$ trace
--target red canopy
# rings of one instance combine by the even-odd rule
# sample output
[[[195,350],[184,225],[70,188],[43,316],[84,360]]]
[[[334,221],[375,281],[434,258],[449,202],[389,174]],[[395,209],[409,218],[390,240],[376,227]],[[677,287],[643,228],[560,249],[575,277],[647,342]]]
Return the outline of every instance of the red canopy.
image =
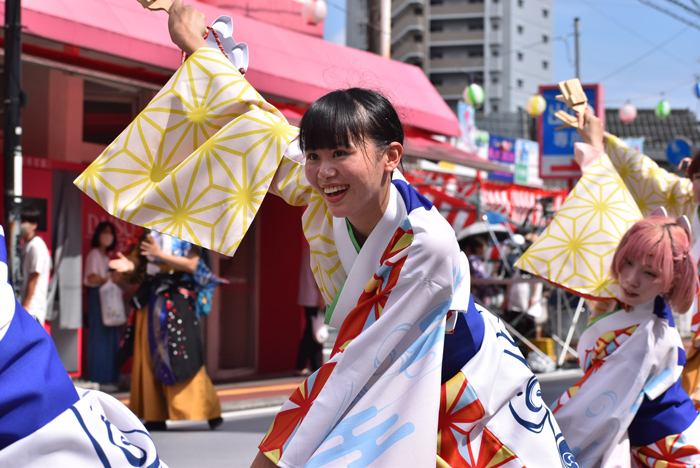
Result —
[[[401,114],[405,124],[436,134],[455,136],[459,133],[457,118],[434,88],[420,68],[355,49],[344,47],[303,34],[285,29],[206,4],[188,0],[195,8],[205,13],[210,22],[220,15],[230,15],[234,20],[234,38],[246,42],[251,50],[250,67],[246,77],[263,95],[280,97],[293,102],[307,105],[333,89],[356,86],[371,88],[382,92],[390,98]],[[148,12],[135,0],[22,0],[22,21],[25,33],[67,44],[97,51],[164,68],[177,69],[181,59],[180,51],[170,41],[164,12]]]
[[[458,178],[453,175],[421,170],[406,171],[405,177],[422,194],[428,198],[451,224],[455,232],[459,232],[477,220],[475,206],[465,201],[478,189],[476,180],[466,181]],[[481,182],[480,202],[486,210],[501,214],[513,222],[520,224],[530,215],[532,224],[539,224],[542,218],[542,207],[537,202],[540,198],[550,197],[554,198],[554,209],[558,211],[568,194],[567,190],[548,190],[513,184],[504,184],[492,182]]]

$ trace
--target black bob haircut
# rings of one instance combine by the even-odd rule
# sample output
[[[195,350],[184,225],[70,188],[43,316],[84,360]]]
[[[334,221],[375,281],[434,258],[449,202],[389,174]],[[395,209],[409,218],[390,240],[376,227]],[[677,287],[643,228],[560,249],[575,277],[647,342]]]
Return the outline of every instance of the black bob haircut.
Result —
[[[362,150],[367,137],[380,149],[385,149],[393,142],[404,144],[404,132],[400,119],[395,109],[386,97],[374,91],[362,88],[349,88],[349,89],[333,91],[313,102],[303,115],[300,125],[300,148],[302,152],[347,147],[352,143]]]
[[[113,235],[113,241],[111,245],[107,247],[106,251],[111,251],[115,249],[117,244],[117,239],[115,226],[111,222],[105,221],[101,221],[98,225],[95,230],[91,242],[91,246],[94,248],[99,248],[99,238],[101,234],[105,229],[110,228]]]
[[[42,214],[40,210],[36,207],[32,205],[25,205],[21,207],[20,222],[28,222],[31,224],[37,224],[37,225],[41,222]]]

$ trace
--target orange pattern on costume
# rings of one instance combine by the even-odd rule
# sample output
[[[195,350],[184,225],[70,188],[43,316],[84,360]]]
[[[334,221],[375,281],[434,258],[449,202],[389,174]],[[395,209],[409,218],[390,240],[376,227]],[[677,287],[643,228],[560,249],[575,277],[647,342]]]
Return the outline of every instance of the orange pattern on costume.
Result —
[[[630,327],[605,333],[596,340],[595,349],[586,350],[586,352],[583,367],[586,371],[592,366],[603,360],[610,355],[626,341],[630,338],[633,332],[637,329],[638,325],[635,325]]]
[[[475,426],[485,417],[485,411],[475,392],[461,371],[441,387],[441,396],[438,429],[438,438],[437,455],[452,468],[495,468],[503,466],[517,458],[513,452],[504,445],[486,428]],[[468,441],[466,445],[462,444],[464,440]]]
[[[691,324],[692,340],[692,346],[696,349],[700,349],[700,310],[697,310],[693,316]],[[700,304],[700,295],[697,302]]]
[[[399,274],[406,259],[405,251],[413,240],[413,233],[407,218],[402,226],[398,228],[381,257],[381,267],[369,282],[356,307],[348,315],[341,326],[331,357],[343,352],[349,343],[360,334],[369,320],[374,321],[379,318],[388,299],[389,294],[398,281]],[[303,420],[329,378],[337,362],[328,362],[321,367],[318,372],[309,377],[290,397],[289,402],[296,404],[296,407],[280,411],[276,417],[260,446],[269,457],[277,462],[282,456],[285,446]]]
[[[473,424],[483,418],[485,414],[484,410],[473,389],[462,372],[458,372],[452,379],[442,385],[438,429],[438,441],[437,454],[453,468],[472,466],[462,457],[459,451],[459,441],[467,434]]]
[[[373,275],[359,299],[357,305],[346,317],[339,331],[331,356],[343,351],[364,329],[379,319],[382,314],[391,292],[398,282],[399,276],[407,257],[405,250],[410,246],[413,240],[413,232],[407,218],[395,233],[381,257],[379,270]]]
[[[585,371],[584,376],[575,384],[568,389],[557,401],[552,410],[553,415],[557,413],[563,405],[567,403],[578,391],[585,382],[596,372],[601,368],[604,362],[605,358],[611,354],[631,336],[637,328],[638,324],[630,327],[605,333],[596,340],[595,348],[586,351],[583,367]]]
[[[695,465],[691,460],[696,458],[692,456],[700,455],[700,450],[696,447],[692,445],[681,445],[680,440],[683,434],[676,434],[667,437],[661,440],[643,447],[632,447],[632,455],[636,467],[641,468],[687,468]],[[687,457],[692,457],[690,462],[682,459]]]
[[[317,372],[313,374],[296,389],[289,399],[289,402],[297,405],[296,407],[280,411],[277,415],[261,444],[265,449],[265,453],[271,454],[277,461],[281,458],[285,445],[291,436],[296,430],[303,420],[335,367],[336,362],[324,364]]]

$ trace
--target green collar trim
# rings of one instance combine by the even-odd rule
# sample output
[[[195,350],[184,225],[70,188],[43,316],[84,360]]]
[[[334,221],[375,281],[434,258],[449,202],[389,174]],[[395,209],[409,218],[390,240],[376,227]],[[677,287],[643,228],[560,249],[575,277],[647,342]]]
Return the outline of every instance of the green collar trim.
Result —
[[[361,248],[355,237],[353,229],[348,219],[346,217],[345,219],[349,235],[352,242],[358,254],[360,252]]]
[[[619,311],[624,309],[620,307],[616,307],[613,311],[606,313],[595,318],[589,321],[587,325],[586,324],[586,329],[587,329],[600,320],[613,314]]]
[[[329,325],[335,308],[336,308],[338,301],[344,286],[346,282],[344,282],[339,289],[336,294],[332,303],[326,307],[324,321],[325,325]]]

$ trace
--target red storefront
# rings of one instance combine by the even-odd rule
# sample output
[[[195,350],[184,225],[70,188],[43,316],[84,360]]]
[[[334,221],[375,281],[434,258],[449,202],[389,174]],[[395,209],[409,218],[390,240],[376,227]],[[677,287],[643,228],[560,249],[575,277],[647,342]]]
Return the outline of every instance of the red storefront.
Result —
[[[24,28],[23,87],[29,97],[29,106],[23,111],[24,191],[28,197],[47,201],[47,230],[42,235],[51,249],[52,205],[59,183],[66,186],[66,173],[80,172],[145,106],[180,64],[181,53],[168,39],[166,13],[145,11],[136,0],[23,0],[22,19]],[[311,102],[332,89],[356,86],[368,87],[384,92],[396,105],[407,127],[407,154],[458,163],[484,170],[495,169],[495,165],[431,140],[431,135],[455,136],[458,132],[457,119],[419,68],[322,41],[322,27],[305,25],[299,16],[290,15],[302,7],[292,0],[260,0],[241,17],[242,9],[220,9],[208,3],[190,2],[211,20],[222,14],[234,17],[234,38],[247,43],[252,51],[247,79],[295,124]],[[260,373],[272,373],[292,370],[302,329],[302,314],[296,302],[302,242],[301,209],[291,207],[272,196],[266,198],[250,231],[234,258],[215,256],[215,269],[232,283],[216,290],[212,311],[206,322],[207,367],[214,380],[229,380]],[[68,370],[79,375],[81,330],[66,331],[51,327]],[[79,205],[83,252],[89,251],[89,240],[98,221],[109,216],[84,195]],[[118,224],[119,241],[126,242],[133,227],[125,223]]]

